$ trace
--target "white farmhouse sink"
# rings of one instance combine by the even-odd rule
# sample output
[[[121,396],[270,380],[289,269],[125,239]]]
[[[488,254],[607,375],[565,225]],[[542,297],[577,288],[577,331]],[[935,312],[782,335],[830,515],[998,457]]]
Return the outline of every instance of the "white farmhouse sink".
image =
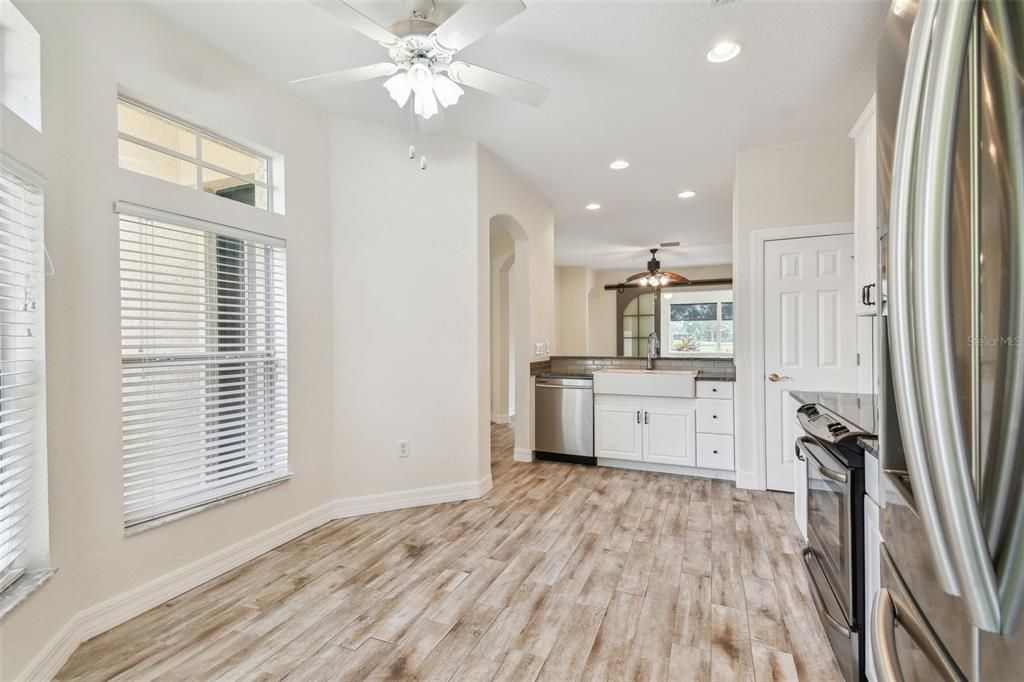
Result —
[[[632,369],[611,369],[594,372],[594,394],[603,394],[688,398],[695,398],[695,379],[699,370],[654,370]]]

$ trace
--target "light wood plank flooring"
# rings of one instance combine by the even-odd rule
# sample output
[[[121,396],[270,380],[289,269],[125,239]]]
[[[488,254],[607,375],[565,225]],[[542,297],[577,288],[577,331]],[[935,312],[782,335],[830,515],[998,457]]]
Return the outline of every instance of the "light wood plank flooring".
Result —
[[[509,427],[492,427],[494,491],[479,500],[417,508],[331,522],[83,644],[62,669],[58,679],[116,680],[334,680],[345,679],[504,680],[841,680],[802,574],[788,495],[745,491],[720,481],[552,463],[513,463]]]

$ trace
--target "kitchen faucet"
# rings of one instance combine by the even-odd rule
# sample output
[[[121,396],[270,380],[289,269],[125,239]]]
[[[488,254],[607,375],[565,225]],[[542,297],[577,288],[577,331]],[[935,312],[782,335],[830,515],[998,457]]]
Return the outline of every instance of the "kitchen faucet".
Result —
[[[646,370],[654,370],[654,358],[660,354],[660,344],[658,336],[653,330],[648,336],[647,366]]]

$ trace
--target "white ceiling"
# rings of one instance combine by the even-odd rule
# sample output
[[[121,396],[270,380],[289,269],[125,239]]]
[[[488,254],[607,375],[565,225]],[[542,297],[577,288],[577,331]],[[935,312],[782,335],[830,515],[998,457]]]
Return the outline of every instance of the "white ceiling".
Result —
[[[647,248],[663,241],[681,241],[682,247],[662,253],[665,266],[725,263],[731,261],[731,195],[735,153],[739,149],[847,132],[873,92],[874,52],[888,4],[880,0],[740,0],[718,7],[705,0],[687,2],[610,2],[526,0],[529,9],[459,54],[461,59],[550,86],[552,95],[537,109],[468,89],[465,98],[430,124],[430,130],[480,140],[552,201],[556,212],[556,264],[610,268],[643,266]],[[304,76],[385,61],[386,50],[302,0],[278,2],[188,2],[147,0],[160,14],[280,83]],[[295,90],[339,115],[404,127],[414,136],[411,114],[396,107],[377,80],[329,91]],[[402,2],[352,3],[384,25],[407,15]],[[744,50],[736,60],[721,65],[707,62],[704,54],[722,37],[742,42]],[[630,169],[612,172],[607,164],[618,157],[631,161]],[[440,14],[450,14],[460,4],[437,1]],[[681,189],[695,189],[699,196],[683,201],[675,196]],[[593,200],[604,208],[591,212],[582,207]]]

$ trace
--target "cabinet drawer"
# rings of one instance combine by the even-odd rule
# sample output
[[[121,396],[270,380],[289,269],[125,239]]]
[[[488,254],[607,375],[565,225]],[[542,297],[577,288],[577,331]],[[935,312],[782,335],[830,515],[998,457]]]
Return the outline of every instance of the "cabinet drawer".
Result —
[[[698,467],[714,469],[734,470],[734,443],[731,435],[709,434],[697,434],[697,449],[696,458]]]
[[[696,381],[696,398],[721,399],[733,400],[733,394],[734,382],[726,381]]]
[[[697,399],[697,433],[733,434],[733,402],[715,399]]]

